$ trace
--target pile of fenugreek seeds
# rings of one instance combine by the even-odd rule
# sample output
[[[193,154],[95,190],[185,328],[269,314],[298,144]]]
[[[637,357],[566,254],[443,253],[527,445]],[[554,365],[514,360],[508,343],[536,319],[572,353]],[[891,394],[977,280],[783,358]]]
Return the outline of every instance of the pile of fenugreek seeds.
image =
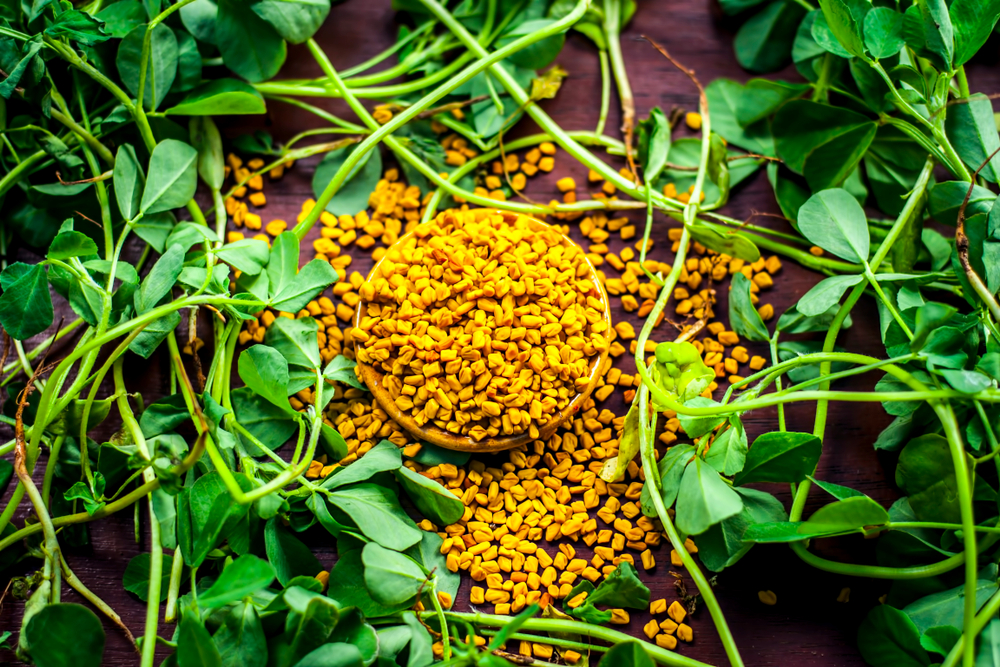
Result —
[[[625,560],[648,572],[667,561],[675,568],[683,567],[678,553],[659,555],[663,538],[659,522],[644,516],[638,504],[645,476],[634,460],[620,483],[606,483],[598,475],[607,459],[616,455],[624,416],[609,408],[618,387],[627,406],[640,382],[631,363],[636,334],[629,321],[606,322],[599,288],[587,281],[588,264],[574,247],[531,228],[516,216],[465,207],[445,210],[425,226],[417,226],[431,195],[401,181],[399,171],[389,168],[368,201],[370,210],[353,216],[323,213],[314,255],[336,267],[342,280],[299,313],[262,312],[241,336],[243,345],[262,340],[266,329],[277,317],[312,317],[318,321],[320,350],[326,362],[341,353],[378,367],[398,409],[418,422],[477,439],[538,428],[588,382],[590,361],[604,348],[610,352],[596,374],[595,389],[577,414],[552,435],[495,455],[471,457],[466,463],[417,463],[422,448],[365,390],[337,385],[325,416],[346,440],[350,454],[341,461],[315,460],[306,476],[319,479],[352,462],[385,438],[402,449],[407,467],[443,485],[466,505],[462,518],[448,527],[420,521],[421,528],[439,533],[449,569],[470,576],[469,602],[479,610],[512,615],[532,603],[580,606],[587,593],[566,598],[580,578],[596,583]],[[766,365],[763,356],[751,356],[736,334],[714,318],[716,294],[729,276],[742,271],[750,281],[751,297],[765,321],[773,316],[773,307],[758,300],[782,265],[774,256],[749,264],[694,244],[673,296],[675,318],[661,317],[653,338],[669,341],[686,332],[717,376],[704,395]],[[650,313],[659,288],[642,274],[669,271],[669,264],[648,258],[643,267],[636,258],[643,247],[628,216],[562,214],[560,231],[583,237],[585,254],[608,296],[619,297],[622,311],[642,317]],[[512,152],[480,174],[476,193],[504,200],[504,176],[518,193],[529,176],[554,169],[555,145],[544,143],[520,156]],[[663,648],[694,640],[686,620],[693,607],[678,600],[654,599],[642,632]],[[235,224],[227,240],[241,239],[243,226],[265,241],[289,227],[282,219],[265,222],[241,200],[248,190],[239,187],[226,203]],[[263,163],[227,158],[235,178],[250,185],[249,203],[258,209],[265,204],[262,180],[251,173]],[[453,163],[476,157],[477,153],[451,134],[441,140]],[[348,247],[366,250],[377,265],[371,276],[352,271]],[[684,435],[675,414],[666,414],[658,443],[667,448]],[[587,180],[593,198],[614,198],[615,189],[592,173]],[[552,656],[552,646],[521,641],[519,652],[543,660]],[[556,183],[564,202],[576,201],[577,180],[566,177]],[[314,399],[307,388],[289,400],[300,410]],[[615,608],[611,623],[629,624],[629,612]],[[404,248],[388,250],[403,234],[416,230]],[[628,244],[616,253],[608,245],[613,233]],[[359,302],[362,306],[359,329],[352,326]],[[315,203],[307,199],[299,216],[307,215]],[[668,236],[677,251],[680,228]],[[698,552],[694,541],[686,540],[687,551]]]
[[[361,288],[362,308],[352,333],[358,362],[376,367],[396,408],[412,416],[418,427],[431,426],[478,441],[526,433],[533,438],[591,384],[592,367],[609,345],[605,336],[609,326],[603,294],[581,250],[556,231],[523,216],[479,209],[471,211],[445,211],[390,249]]]

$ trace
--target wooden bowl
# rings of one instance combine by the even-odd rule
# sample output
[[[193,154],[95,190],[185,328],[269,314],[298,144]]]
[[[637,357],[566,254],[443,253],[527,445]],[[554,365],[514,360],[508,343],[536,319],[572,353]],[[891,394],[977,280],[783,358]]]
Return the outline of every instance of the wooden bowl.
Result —
[[[399,409],[383,385],[383,374],[369,364],[358,362],[360,378],[374,395],[380,406],[392,419],[417,439],[449,449],[468,452],[494,452],[513,448],[535,440],[527,431],[517,435],[488,438],[478,441],[468,436],[456,435],[429,423],[423,426],[418,425],[413,417]],[[590,365],[589,381],[585,390],[577,394],[562,410],[539,429],[538,439],[546,440],[569,418],[580,410],[583,403],[590,395],[596,386],[600,369],[609,354],[607,349],[596,356]],[[581,256],[588,266],[590,280],[595,285],[604,308],[603,316],[610,326],[611,320],[608,297],[594,267],[581,249]],[[537,229],[547,229],[559,233],[565,245],[579,247],[575,242],[548,225],[536,219],[505,211],[489,211],[502,215],[506,221],[512,221],[519,217],[525,218]],[[415,235],[412,231],[403,235],[387,250],[402,247]],[[357,306],[353,326],[357,327],[367,303],[363,299]],[[382,258],[372,269],[368,277],[369,281],[382,264]]]

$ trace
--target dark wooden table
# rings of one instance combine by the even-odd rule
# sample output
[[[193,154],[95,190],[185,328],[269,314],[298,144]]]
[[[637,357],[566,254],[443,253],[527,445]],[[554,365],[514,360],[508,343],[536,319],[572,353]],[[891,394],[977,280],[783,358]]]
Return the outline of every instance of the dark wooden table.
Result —
[[[758,546],[734,567],[718,576],[716,591],[747,666],[845,667],[864,664],[854,646],[859,621],[889,588],[889,582],[854,579],[820,572],[803,564],[784,546]],[[721,76],[743,81],[752,77],[735,62],[731,44],[737,25],[703,0],[641,1],[635,17],[623,36],[623,48],[640,119],[653,107],[695,109],[698,97],[689,80],[638,37],[645,33],[662,44],[681,62],[694,69],[705,84]],[[879,404],[833,404],[818,477],[863,491],[887,506],[899,496],[893,484],[893,459],[877,457],[871,442],[889,420]],[[124,512],[91,525],[92,547],[66,555],[71,566],[88,587],[110,603],[136,635],[142,633],[145,605],[122,589],[122,575],[129,559],[148,548],[148,536],[138,545],[134,537],[132,512]],[[344,69],[381,51],[393,42],[398,27],[388,1],[353,1],[336,6],[317,37],[337,68]],[[542,105],[565,129],[593,129],[600,101],[600,76],[596,54],[589,40],[572,33],[558,61],[570,74],[557,98]],[[280,183],[266,185],[268,204],[263,213],[265,222],[278,218],[294,221],[303,200],[309,197],[315,160],[298,164]],[[280,141],[320,122],[298,109],[271,102],[268,116],[254,126],[242,121],[226,129],[230,136],[249,127],[265,127]],[[754,212],[779,213],[763,172],[739,187],[725,213],[743,220]],[[780,313],[819,280],[817,275],[786,261],[773,289],[763,297]],[[869,300],[855,310],[854,327],[843,335],[840,343],[851,350],[878,355],[885,354],[878,337],[876,308]],[[707,612],[701,609],[692,620],[696,642],[679,647],[685,655],[721,666],[727,662]],[[127,386],[142,391],[147,400],[166,393],[166,358],[155,358],[149,363],[127,363]],[[821,541],[813,547],[825,555],[851,562],[874,562],[874,543],[856,537]],[[557,195],[554,180],[568,175],[585,184],[586,170],[563,154],[552,174],[532,180],[527,193],[542,201]],[[969,69],[973,89],[989,93],[1000,91],[1000,76],[996,71],[997,47],[994,39]],[[657,569],[644,576],[655,598],[675,598],[667,551],[659,550]],[[108,636],[105,664],[113,666],[137,664],[137,658],[117,629],[105,623]],[[292,47],[282,77],[319,76],[319,71],[304,47]],[[775,410],[760,410],[745,418],[750,438],[776,428]],[[798,404],[788,411],[790,430],[812,431],[812,405]],[[0,611],[0,631],[18,629],[24,604],[7,600]],[[657,243],[653,258],[670,260],[667,228],[674,225],[659,218],[652,237]],[[330,567],[336,555],[329,537],[316,533],[310,540],[322,561]],[[769,608],[758,601],[757,592],[766,588],[777,593],[778,605]],[[367,253],[355,249],[352,268],[365,272],[371,264]],[[853,389],[870,389],[877,377],[866,377],[842,386]],[[346,106],[338,101],[315,102],[347,118]],[[648,615],[635,613],[629,630],[638,635]],[[614,134],[620,119],[614,101],[606,132]],[[791,502],[786,488],[764,484],[787,505]],[[467,608],[468,580],[464,581],[456,609]],[[846,605],[835,600],[843,587],[851,587],[851,599]],[[613,317],[640,323],[614,303]],[[806,514],[828,501],[814,492]],[[38,261],[30,249],[19,249],[17,260]],[[619,391],[608,406],[624,415]],[[792,67],[779,74],[780,78],[800,80]],[[620,358],[618,365],[631,374],[630,360]],[[716,312],[726,313],[725,289]],[[173,628],[161,625],[159,634],[169,636]],[[63,595],[66,601],[80,601],[72,592]],[[658,336],[672,337],[663,325]],[[624,244],[614,238],[612,251]]]

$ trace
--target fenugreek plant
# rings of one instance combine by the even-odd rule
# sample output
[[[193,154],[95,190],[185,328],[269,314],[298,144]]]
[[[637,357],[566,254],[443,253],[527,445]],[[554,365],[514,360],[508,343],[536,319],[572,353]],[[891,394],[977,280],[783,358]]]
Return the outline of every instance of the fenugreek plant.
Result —
[[[999,226],[993,212],[1000,145],[988,98],[970,93],[963,66],[981,48],[1000,16],[1000,2],[927,0],[895,9],[855,0],[773,3],[751,17],[735,43],[740,64],[761,72],[794,60],[807,83],[715,81],[699,91],[702,138],[672,140],[670,121],[659,108],[638,123],[619,41],[636,8],[631,0],[467,1],[450,8],[436,0],[397,1],[407,20],[393,48],[340,73],[312,38],[331,11],[329,0],[93,1],[75,7],[67,2],[0,3],[2,254],[15,236],[44,255],[36,264],[12,263],[0,273],[5,411],[15,438],[0,448],[0,482],[18,479],[0,519],[0,566],[28,557],[42,565],[21,587],[27,595],[18,653],[40,665],[102,665],[102,622],[86,607],[60,602],[65,583],[120,626],[119,617],[75,576],[62,550],[87,542],[86,523],[143,504],[151,550],[129,565],[125,584],[149,604],[139,648],[142,666],[153,665],[157,643],[169,648],[174,665],[430,665],[439,642],[441,665],[504,665],[506,641],[527,638],[567,651],[602,653],[601,665],[703,664],[603,626],[611,614],[594,606],[646,605],[650,594],[627,562],[599,584],[570,616],[532,606],[516,617],[446,611],[440,601],[455,598],[460,578],[447,569],[438,534],[420,530],[399,504],[400,487],[438,525],[452,522],[462,503],[433,484],[408,483],[399,448],[386,441],[317,482],[304,475],[320,452],[337,461],[348,455],[344,439],[322,417],[337,385],[361,388],[348,359],[321,353],[315,320],[277,318],[260,344],[237,352],[245,323],[263,309],[296,313],[339,278],[325,259],[298,266],[299,244],[324,213],[363,211],[382,173],[381,145],[399,162],[407,182],[432,191],[423,219],[456,201],[538,215],[618,208],[646,211],[645,238],[666,217],[683,225],[672,272],[648,276],[661,290],[635,348],[642,383],[625,423],[618,454],[601,475],[615,481],[638,454],[646,474],[642,510],[659,521],[700,591],[732,665],[743,664],[710,585],[683,543],[696,534],[702,563],[715,572],[734,565],[756,543],[783,542],[818,569],[896,580],[887,604],[874,609],[858,633],[861,652],[872,665],[993,664],[998,645],[996,380],[1000,379]],[[682,270],[691,241],[753,263],[767,249],[829,275],[769,328],[753,306],[749,281],[737,273],[729,299],[731,326],[741,337],[770,346],[773,365],[732,385],[720,402],[703,396],[715,374],[687,340],[661,341],[648,361],[644,351]],[[271,158],[234,187],[297,158],[324,155],[315,176],[316,204],[270,245],[254,238],[228,242],[223,140],[211,116],[264,113],[271,101],[296,105],[329,124],[276,146],[265,133],[238,139],[239,150]],[[829,401],[879,401],[895,419],[873,446],[900,453],[896,481],[906,496],[887,510],[860,492],[816,479]],[[548,140],[616,187],[622,197],[546,205],[477,194],[471,176],[482,164]],[[572,27],[594,42],[605,82],[595,131],[565,131],[536,102],[556,94],[563,74],[551,66]],[[779,204],[795,231],[777,232],[719,214],[736,185],[765,166]],[[841,351],[835,344],[854,306],[866,293],[879,304],[885,359]],[[172,394],[149,403],[125,385],[123,364],[166,347]],[[842,564],[812,554],[809,539],[881,532],[877,565]],[[317,523],[337,539],[338,560],[324,589],[320,564],[295,534]],[[289,44],[306,44],[323,75],[313,80],[276,80]],[[433,119],[481,151],[463,164],[451,163],[429,128]],[[741,419],[750,409],[778,405],[778,428],[749,444]],[[689,441],[658,453],[653,445],[659,413],[675,411]],[[782,405],[799,400],[817,403],[814,433],[786,432]],[[189,372],[181,348],[198,349],[197,319],[210,322],[210,362]],[[837,391],[833,381],[866,373],[883,374],[873,392]],[[613,81],[622,105],[622,140],[604,134]],[[359,122],[342,119],[306,101],[319,96],[344,99]],[[789,512],[771,495],[746,484],[787,481],[795,498]],[[802,512],[813,483],[834,500],[808,518]],[[527,115],[541,133],[505,142],[503,134]],[[79,319],[54,322],[51,287]],[[925,225],[927,218],[955,226],[954,240]],[[624,157],[629,177],[591,151]],[[295,411],[288,397],[309,389],[313,402]],[[142,249],[135,264],[122,258],[137,237]],[[22,342],[48,330],[53,333],[29,351]],[[52,352],[69,334],[79,338],[70,351]],[[12,522],[20,507],[30,515],[22,528]],[[722,1],[735,13],[756,3]],[[101,426],[115,406],[122,423]],[[292,440],[290,461],[273,452]],[[175,630],[160,627],[162,603]],[[788,338],[821,331],[823,340]],[[302,145],[316,135],[337,140]]]

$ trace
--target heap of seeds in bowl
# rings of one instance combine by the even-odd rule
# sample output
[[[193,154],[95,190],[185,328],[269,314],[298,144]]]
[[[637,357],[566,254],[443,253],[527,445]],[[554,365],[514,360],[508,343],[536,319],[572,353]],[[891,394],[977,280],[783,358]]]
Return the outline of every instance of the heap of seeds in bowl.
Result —
[[[353,329],[358,363],[368,364],[384,375],[383,384],[399,409],[422,426],[430,424],[448,432],[477,440],[528,433],[532,438],[590,384],[594,362],[608,346],[606,304],[582,250],[553,229],[530,218],[508,213],[480,209],[468,211],[447,210],[391,247],[360,290],[362,300],[358,326]]]

